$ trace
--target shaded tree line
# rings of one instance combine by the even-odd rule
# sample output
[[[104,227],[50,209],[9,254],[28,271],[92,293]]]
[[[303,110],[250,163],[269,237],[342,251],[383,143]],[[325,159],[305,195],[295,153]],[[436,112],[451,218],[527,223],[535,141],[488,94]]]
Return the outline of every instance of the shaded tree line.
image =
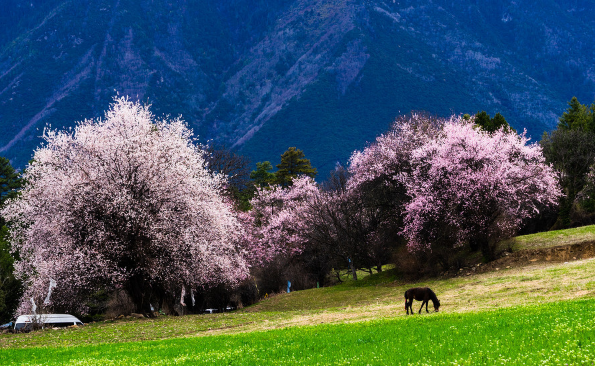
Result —
[[[558,229],[595,223],[595,197],[593,189],[593,173],[595,169],[595,103],[588,107],[580,103],[574,96],[568,103],[568,108],[559,119],[557,129],[548,133],[544,133],[540,143],[547,161],[559,172],[559,178],[564,194],[560,199],[559,212],[552,214],[555,221],[553,228]]]
[[[23,286],[21,281],[14,276],[14,262],[18,257],[18,253],[12,253],[10,243],[8,239],[9,235],[4,217],[0,214],[0,322],[8,322],[11,318],[18,305],[23,292]],[[14,198],[18,195],[18,191],[22,186],[23,182],[20,176],[10,164],[9,160],[0,156],[0,210],[4,207],[8,199]]]

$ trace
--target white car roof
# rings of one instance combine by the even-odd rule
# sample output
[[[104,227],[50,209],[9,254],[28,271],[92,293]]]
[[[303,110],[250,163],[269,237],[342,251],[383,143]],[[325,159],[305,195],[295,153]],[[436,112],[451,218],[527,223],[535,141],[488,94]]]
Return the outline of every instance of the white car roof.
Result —
[[[79,319],[72,315],[68,314],[41,314],[33,315],[22,315],[18,317],[15,323],[29,323],[33,322],[50,323],[70,323],[70,322],[74,323],[78,322],[83,323]]]

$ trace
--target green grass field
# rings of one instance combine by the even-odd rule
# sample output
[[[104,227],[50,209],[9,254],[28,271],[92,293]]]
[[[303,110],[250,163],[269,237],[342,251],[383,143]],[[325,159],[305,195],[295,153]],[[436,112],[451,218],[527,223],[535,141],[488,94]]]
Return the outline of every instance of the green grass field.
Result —
[[[509,308],[493,311],[457,314],[437,314],[373,320],[364,322],[293,327],[273,330],[206,337],[189,337],[170,340],[62,347],[58,346],[2,350],[0,360],[1,365],[19,364],[76,365],[168,365],[175,364],[198,365],[389,365],[484,365],[591,364],[595,358],[595,304],[589,299]]]
[[[564,245],[576,244],[591,241],[595,241],[595,225],[581,227],[562,230],[557,230],[521,236],[515,238],[511,240],[513,249],[516,251],[526,249],[533,249],[546,248]]]
[[[253,306],[229,313],[135,320],[129,319],[94,323],[75,329],[46,330],[24,334],[0,334],[0,364],[70,364],[75,365],[202,364],[251,365],[286,364],[350,364],[361,365],[406,364],[451,365],[536,364],[559,365],[595,364],[595,258],[564,263],[543,263],[479,274],[470,273],[455,278],[433,279],[412,283],[403,283],[392,269],[356,281],[348,280],[337,286],[276,295]],[[436,292],[442,304],[440,313],[405,316],[403,292],[412,286],[429,286]],[[580,241],[592,231],[592,226],[582,234],[558,232],[538,245],[547,246],[562,235]],[[413,309],[418,310],[420,303],[415,301]]]

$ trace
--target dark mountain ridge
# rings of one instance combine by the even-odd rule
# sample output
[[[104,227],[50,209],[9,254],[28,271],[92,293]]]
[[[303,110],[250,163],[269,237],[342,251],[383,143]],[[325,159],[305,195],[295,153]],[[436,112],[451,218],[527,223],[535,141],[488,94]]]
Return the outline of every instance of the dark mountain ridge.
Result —
[[[232,146],[256,160],[275,160],[289,145],[301,148],[323,174],[387,128],[396,115],[422,109],[442,116],[486,110],[490,115],[500,111],[517,130],[527,129],[534,139],[555,126],[556,120],[574,94],[584,103],[593,102],[595,86],[594,44],[595,22],[592,17],[595,5],[588,1],[466,1],[238,0],[215,2],[200,0],[167,1],[163,0],[34,0],[27,3],[2,0],[0,42],[0,153],[22,168],[40,141],[41,130],[48,124],[55,128],[72,126],[75,121],[102,115],[116,93],[152,103],[154,114],[182,115],[199,136]]]

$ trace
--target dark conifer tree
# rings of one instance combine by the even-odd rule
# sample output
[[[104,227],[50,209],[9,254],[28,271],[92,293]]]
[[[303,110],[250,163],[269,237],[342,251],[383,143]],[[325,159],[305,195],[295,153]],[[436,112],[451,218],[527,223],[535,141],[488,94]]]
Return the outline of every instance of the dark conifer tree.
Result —
[[[590,223],[583,220],[584,211],[591,211],[586,207],[581,207],[581,202],[575,201],[585,186],[587,174],[595,162],[595,115],[595,104],[589,108],[579,102],[574,96],[568,103],[568,107],[559,119],[558,128],[550,133],[544,133],[540,143],[547,161],[553,165],[560,173],[560,182],[565,194],[561,199],[558,218],[554,228],[562,228]],[[592,213],[586,212],[587,216]]]
[[[2,323],[10,321],[14,312],[16,309],[23,291],[21,282],[16,279],[13,274],[14,270],[13,264],[14,259],[10,252],[10,246],[7,240],[8,230],[4,218],[0,216],[0,322]],[[1,209],[7,199],[15,197],[22,185],[22,180],[18,174],[11,165],[8,159],[0,156],[0,207]]]
[[[295,147],[291,147],[281,155],[281,163],[277,165],[278,170],[276,173],[277,183],[284,187],[287,187],[291,185],[292,179],[298,176],[305,175],[314,178],[317,174],[317,170],[311,166],[310,160],[305,158],[305,155],[303,151]]]

